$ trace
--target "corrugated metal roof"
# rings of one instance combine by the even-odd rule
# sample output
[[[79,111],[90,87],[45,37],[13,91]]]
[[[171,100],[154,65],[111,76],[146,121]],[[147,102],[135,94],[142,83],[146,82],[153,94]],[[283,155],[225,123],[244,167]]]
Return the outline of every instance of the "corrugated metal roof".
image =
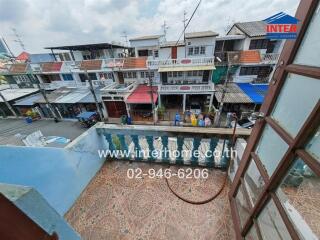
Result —
[[[240,88],[237,84],[233,83],[228,83],[227,87],[226,88],[226,92],[224,98],[224,102],[227,103],[252,103],[252,101]],[[223,85],[219,84],[221,85],[215,85],[216,93],[215,91],[215,96],[218,102],[221,102],[223,87]]]
[[[26,97],[15,102],[13,105],[18,106],[32,106],[36,103],[34,102],[39,99],[42,95],[39,93],[37,94],[36,94]]]
[[[202,31],[200,32],[194,32],[186,33],[185,36],[187,38],[196,38],[207,37],[218,36],[219,34],[215,32],[211,31]]]
[[[129,39],[129,41],[146,40],[148,40],[157,39],[163,36],[164,35],[149,35],[147,36],[142,36]]]
[[[132,103],[139,104],[150,104],[152,103],[151,94],[151,90],[150,86],[144,85],[139,85],[129,96],[126,101],[126,103],[129,103],[134,104]],[[152,87],[153,102],[156,103],[158,96],[157,92],[158,88],[156,87]]]
[[[41,66],[43,72],[59,72],[61,68],[63,63],[61,62],[50,62],[46,63],[42,63]]]
[[[15,63],[17,64],[12,64],[9,71],[12,73],[26,73],[27,69],[27,64],[25,63]]]
[[[237,83],[237,84],[241,89],[241,90],[245,92],[247,96],[249,96],[254,103],[258,104],[262,104],[264,100],[264,98],[268,90],[268,84],[260,84],[242,83]]]
[[[80,70],[100,70],[102,65],[102,60],[85,60],[83,61],[82,61],[80,66]]]
[[[7,102],[8,101],[9,101],[17,99],[31,94],[34,93],[38,92],[38,89],[34,88],[23,88],[19,89],[7,89],[1,90],[2,95],[3,95]],[[3,100],[4,99],[0,98],[0,102],[3,102]]]
[[[123,68],[126,69],[146,69],[147,67],[146,65],[147,57],[132,57],[130,58],[126,58],[124,59]]]
[[[86,97],[90,93],[89,89],[85,88],[72,88],[62,87],[46,95],[48,99],[49,102],[54,103],[76,103],[80,101],[82,99]],[[35,102],[40,103],[45,103],[45,101],[42,96],[40,98],[35,101]]]
[[[236,26],[242,31],[250,37],[266,36],[266,23],[262,21],[253,21],[251,22],[247,22],[235,23],[235,27]]]
[[[179,41],[177,44],[177,41],[166,41],[166,42],[160,45],[160,48],[170,47],[177,46],[183,46],[186,44],[182,41]]]
[[[231,40],[237,40],[244,39],[245,37],[245,35],[227,35],[225,36],[218,36],[216,39],[216,41]]]

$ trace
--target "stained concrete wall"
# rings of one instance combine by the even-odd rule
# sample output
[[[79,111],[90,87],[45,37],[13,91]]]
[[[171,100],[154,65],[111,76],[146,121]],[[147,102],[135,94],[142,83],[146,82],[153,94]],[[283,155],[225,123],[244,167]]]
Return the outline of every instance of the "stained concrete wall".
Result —
[[[86,186],[103,164],[104,160],[99,158],[97,150],[105,147],[101,136],[98,135],[94,127],[85,132],[64,148],[38,147],[0,146],[0,182],[4,183],[21,185],[25,186],[29,186],[37,190],[56,211],[62,216],[69,210]]]

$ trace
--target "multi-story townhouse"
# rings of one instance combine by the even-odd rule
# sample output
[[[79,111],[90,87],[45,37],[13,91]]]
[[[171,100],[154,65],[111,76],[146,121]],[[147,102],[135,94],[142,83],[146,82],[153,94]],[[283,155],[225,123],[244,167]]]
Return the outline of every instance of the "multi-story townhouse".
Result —
[[[217,40],[217,43],[215,53],[217,55],[225,54],[230,51],[235,51],[234,55],[239,51],[238,59],[235,61],[232,60],[228,63],[234,66],[233,82],[238,82],[268,83],[271,77],[283,46],[285,40],[269,39],[266,38],[266,24],[262,21],[254,21],[250,22],[235,23],[228,32],[225,39]],[[232,37],[238,37],[238,39],[232,39]],[[230,35],[231,39],[227,39]]]
[[[216,62],[216,68],[213,75],[212,81],[216,84],[215,87],[216,92],[214,102],[217,107],[222,101],[224,105],[223,111],[227,112],[236,112],[240,115],[247,112],[258,111],[262,103],[272,77],[281,51],[284,43],[284,40],[274,40],[266,38],[266,24],[261,21],[235,23],[225,36],[217,37],[215,50]],[[226,80],[228,81],[227,86],[223,86]],[[217,58],[222,61],[217,61]]]
[[[261,22],[235,23],[225,36],[218,36],[216,32],[209,31],[186,33],[184,41],[167,41],[163,35],[157,35],[138,37],[130,39],[130,47],[107,43],[50,47],[51,53],[44,56],[36,56],[28,55],[27,60],[10,65],[5,74],[10,83],[18,83],[19,87],[34,87],[37,80],[45,90],[55,90],[62,87],[89,87],[88,77],[90,79],[98,95],[106,117],[113,118],[118,118],[124,115],[131,116],[133,120],[154,120],[157,106],[162,109],[161,120],[172,120],[177,112],[184,114],[187,110],[207,112],[222,101],[221,96],[222,87],[228,71],[228,82],[234,82],[228,86],[233,90],[226,94],[225,102],[234,107],[227,109],[227,111],[237,111],[237,103],[247,104],[250,108],[262,102],[263,96],[258,102],[252,100],[246,90],[248,86],[240,85],[246,83],[268,83],[272,75],[284,41],[265,39],[265,24]],[[265,87],[263,87],[257,91],[265,91]],[[64,105],[62,109],[67,109]],[[71,115],[67,113],[62,115]]]
[[[148,69],[158,71],[160,78],[158,85],[158,105],[166,109],[164,116],[160,116],[165,120],[172,120],[176,112],[183,113],[194,107],[204,112],[205,108],[210,109],[212,105],[214,91],[214,87],[211,79],[214,68],[214,52],[217,33],[210,31],[185,33],[185,41],[177,42],[169,41],[161,43],[158,50],[158,59],[153,59],[148,56],[147,65]]]

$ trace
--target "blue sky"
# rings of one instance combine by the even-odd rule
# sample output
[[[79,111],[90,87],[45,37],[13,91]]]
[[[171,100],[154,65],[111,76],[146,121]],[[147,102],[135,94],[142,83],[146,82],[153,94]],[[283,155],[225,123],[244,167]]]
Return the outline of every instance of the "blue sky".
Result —
[[[143,35],[158,34],[163,32],[161,26],[165,20],[168,25],[167,40],[176,40],[182,30],[183,11],[187,10],[187,18],[190,16],[198,1],[194,0],[90,0],[0,0],[0,36],[4,37],[12,50],[16,55],[22,51],[13,34],[12,28],[16,29],[24,43],[27,51],[33,53],[47,51],[42,48],[49,46],[55,46],[67,44],[95,43],[100,42],[124,42],[123,31],[127,32],[128,38]],[[203,0],[187,31],[194,31],[211,30],[223,35],[227,29],[233,22],[261,20],[282,11],[292,15],[295,13],[299,0]]]

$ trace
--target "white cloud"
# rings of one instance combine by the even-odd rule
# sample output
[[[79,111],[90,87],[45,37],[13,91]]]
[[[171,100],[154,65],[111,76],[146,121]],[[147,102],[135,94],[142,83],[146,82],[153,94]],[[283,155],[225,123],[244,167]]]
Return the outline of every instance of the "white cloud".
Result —
[[[123,31],[127,32],[130,37],[142,35],[162,33],[161,25],[165,19],[169,26],[167,38],[172,40],[177,38],[180,34],[183,26],[182,20],[185,9],[189,18],[198,1],[189,0],[76,0],[0,0],[0,35],[6,39],[9,45],[17,55],[22,50],[16,42],[11,29],[16,28],[26,46],[28,52],[47,52],[42,47],[69,44],[114,41],[123,41]],[[294,15],[299,0],[203,0],[187,31],[212,30],[224,34],[226,27],[234,21],[246,21],[261,20],[281,11]]]

